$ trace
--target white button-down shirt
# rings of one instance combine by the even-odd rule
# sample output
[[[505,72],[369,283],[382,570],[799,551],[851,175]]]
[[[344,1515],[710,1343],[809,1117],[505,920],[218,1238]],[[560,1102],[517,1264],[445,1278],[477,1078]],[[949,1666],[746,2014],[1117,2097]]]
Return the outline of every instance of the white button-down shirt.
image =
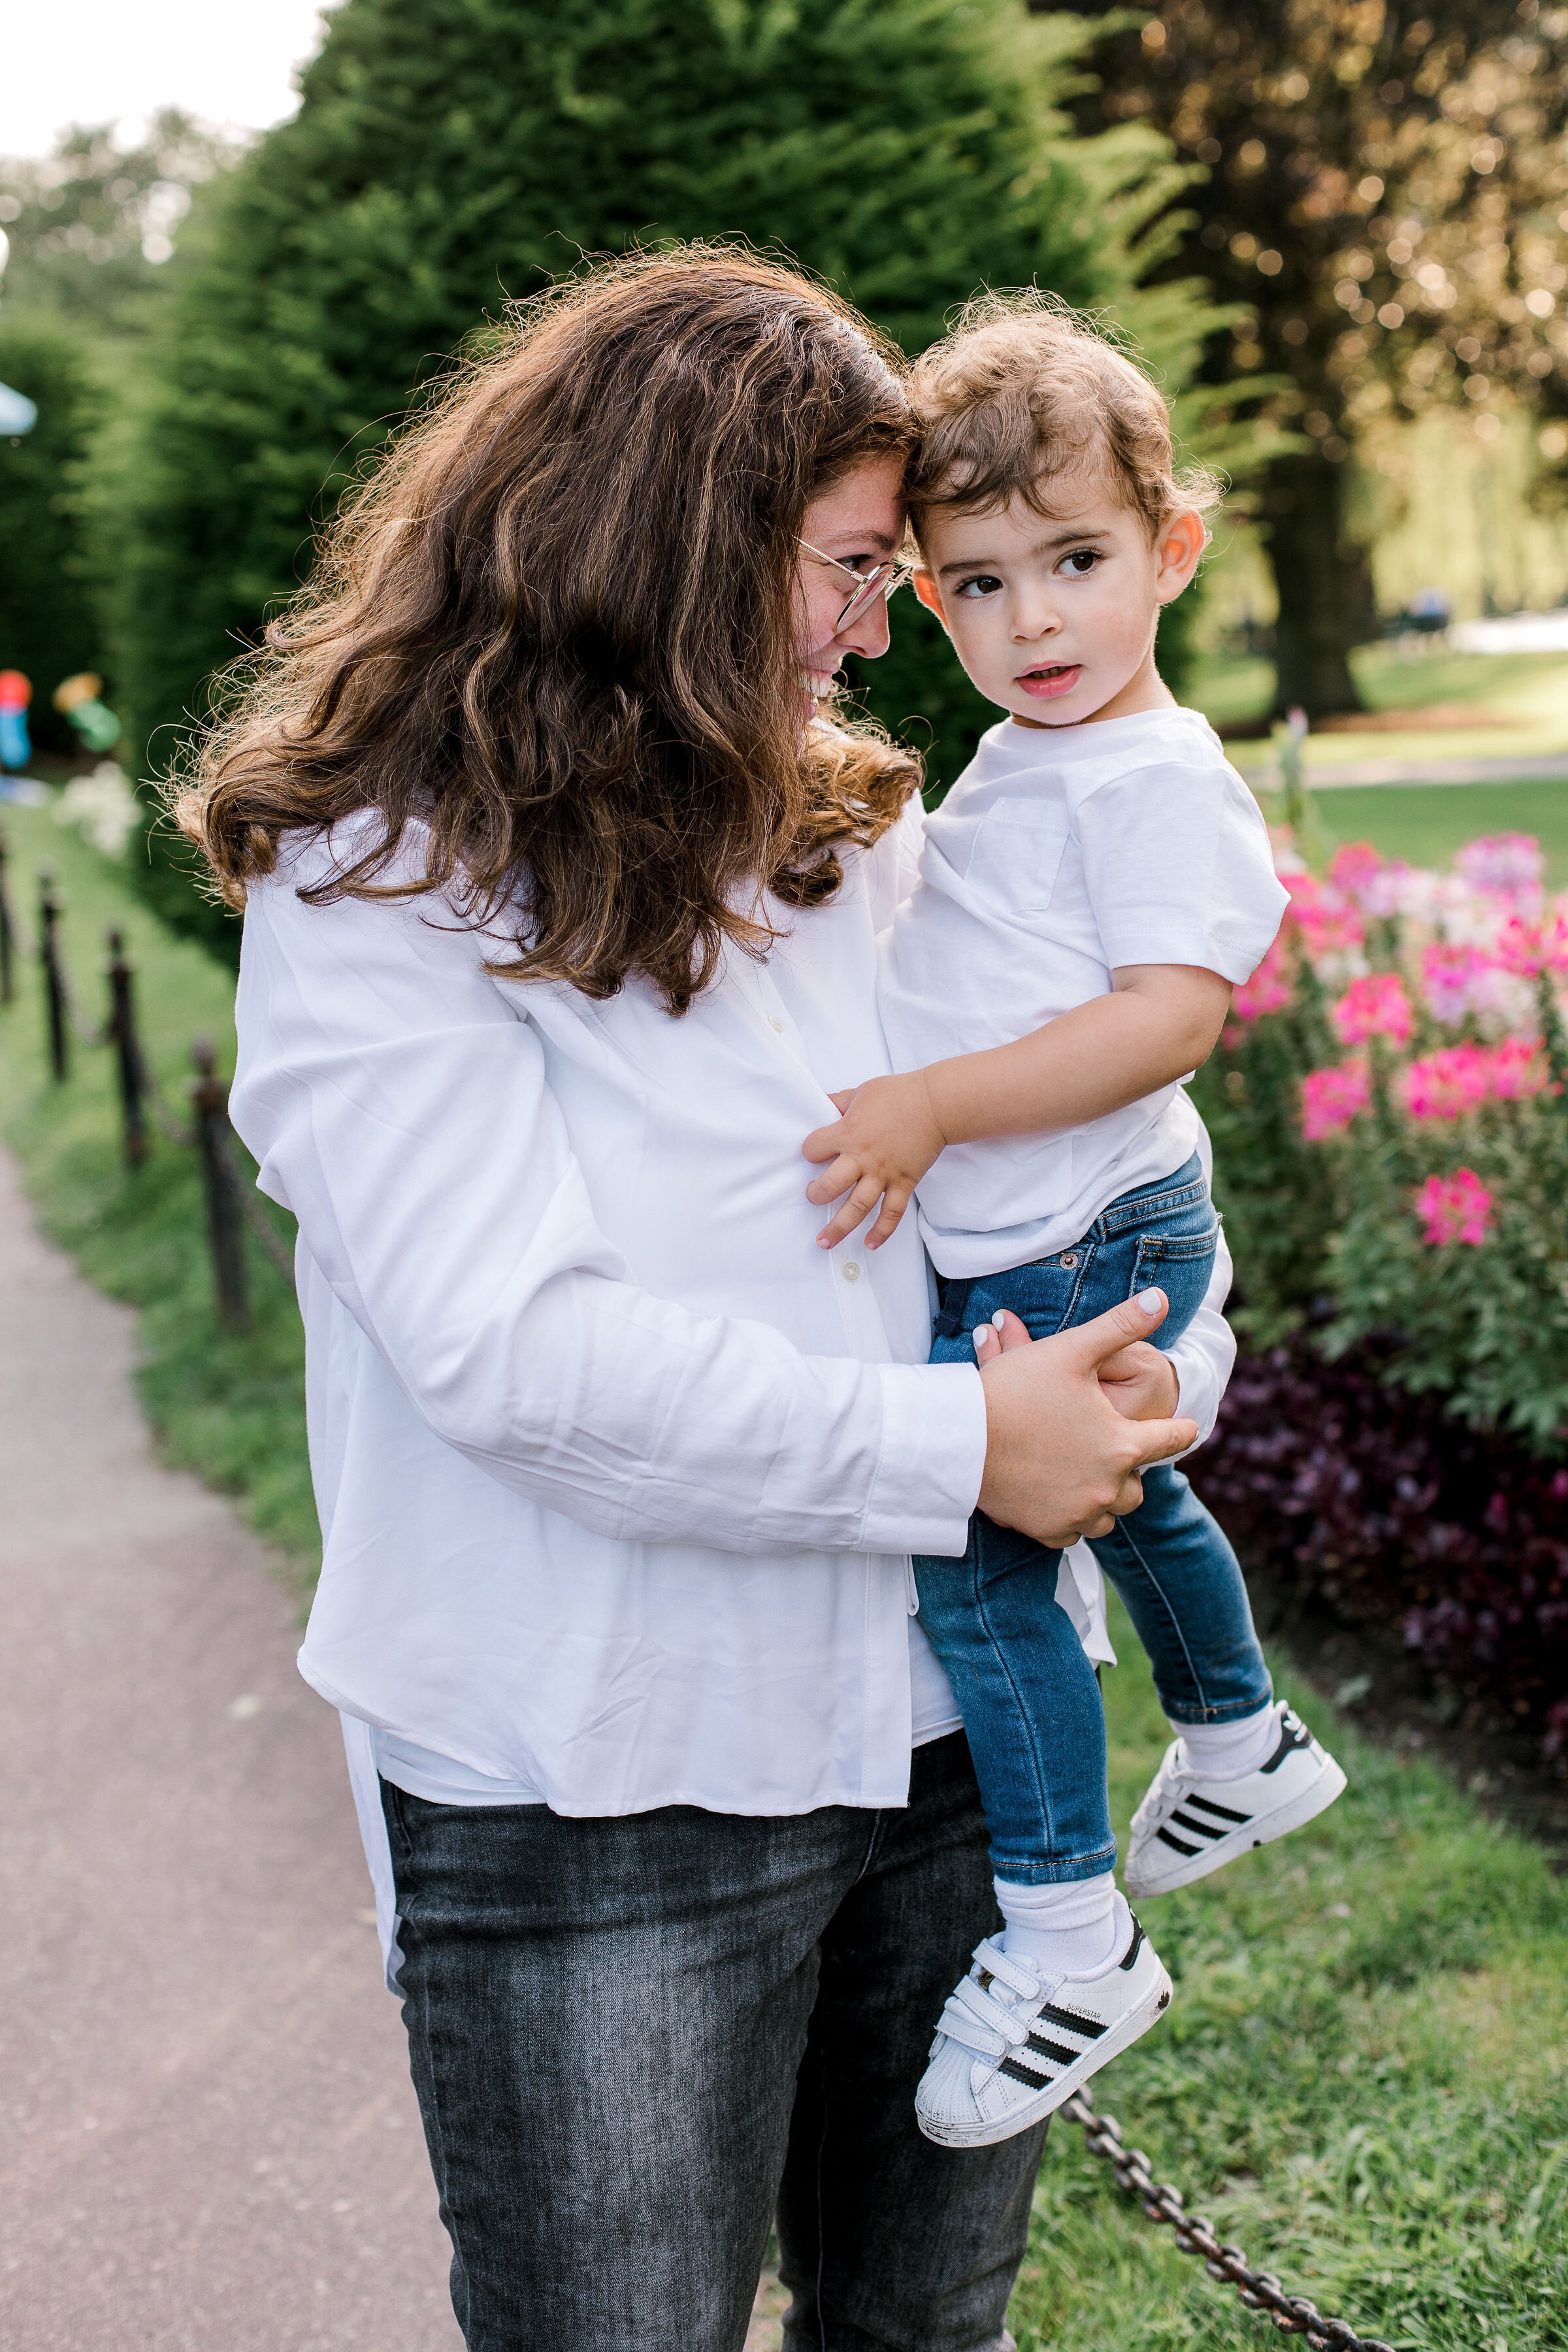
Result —
[[[370,1844],[383,1852],[365,1726],[541,1796],[563,1815],[616,1814],[680,1801],[749,1815],[906,1801],[911,1736],[911,1552],[962,1554],[985,1453],[983,1385],[972,1366],[930,1367],[928,1272],[912,1216],[873,1258],[857,1242],[822,1252],[800,1142],[833,1114],[826,1095],[889,1067],[876,1003],[874,940],[912,873],[921,824],[916,809],[868,855],[847,854],[845,887],[824,908],[771,910],[787,932],[762,965],[738,955],[680,1020],[635,981],[610,1001],[488,976],[485,942],[437,900],[301,905],[295,891],[331,870],[326,844],[298,851],[249,895],[239,992],[234,1122],[260,1163],[260,1186],[297,1215],[311,1458],[324,1534],[322,1574],[300,1660],[306,1679],[345,1714]],[[1213,1311],[1194,1323],[1178,1360],[1184,1410],[1207,1427],[1230,1366],[1230,1335]],[[338,829],[342,863],[363,842],[360,824]],[[402,864],[418,872],[424,843],[413,829]]]

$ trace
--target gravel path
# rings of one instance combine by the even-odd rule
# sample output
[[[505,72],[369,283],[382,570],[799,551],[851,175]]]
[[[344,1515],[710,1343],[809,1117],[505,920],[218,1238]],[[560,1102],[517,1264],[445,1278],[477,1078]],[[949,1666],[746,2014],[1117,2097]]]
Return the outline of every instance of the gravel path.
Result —
[[[294,1605],[227,1505],[152,1459],[130,1384],[131,1317],[88,1288],[32,1228],[11,1162],[0,1154],[0,1603],[5,1665],[0,1733],[0,2339],[13,2352],[462,2352],[445,2289],[447,2261],[395,2002],[384,1992],[336,1720],[296,1675]]]

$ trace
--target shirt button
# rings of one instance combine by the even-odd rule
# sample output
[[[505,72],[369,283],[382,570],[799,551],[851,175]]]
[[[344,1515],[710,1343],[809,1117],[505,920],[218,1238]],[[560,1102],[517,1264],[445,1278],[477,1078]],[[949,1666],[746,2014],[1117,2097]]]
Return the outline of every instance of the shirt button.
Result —
[[[767,1017],[771,1027],[776,1032],[782,1034],[785,1031],[786,1024],[784,1018],[776,1014],[770,1013]]]
[[[846,1263],[843,1268],[843,1277],[847,1282],[853,1283],[858,1280],[861,1271],[860,1265],[853,1260]]]

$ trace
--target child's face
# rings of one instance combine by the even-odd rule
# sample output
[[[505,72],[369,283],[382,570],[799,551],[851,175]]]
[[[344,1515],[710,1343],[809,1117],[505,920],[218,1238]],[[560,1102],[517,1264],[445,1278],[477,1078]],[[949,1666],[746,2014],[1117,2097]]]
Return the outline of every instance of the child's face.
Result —
[[[981,515],[937,509],[921,520],[921,544],[927,569],[916,576],[917,593],[943,620],[963,667],[981,694],[1026,725],[1051,727],[1116,717],[1172,703],[1154,668],[1153,646],[1159,610],[1187,584],[1202,552],[1205,533],[1196,513],[1176,514],[1154,536],[1102,472],[1087,468],[1054,481],[1048,518],[1016,501]]]

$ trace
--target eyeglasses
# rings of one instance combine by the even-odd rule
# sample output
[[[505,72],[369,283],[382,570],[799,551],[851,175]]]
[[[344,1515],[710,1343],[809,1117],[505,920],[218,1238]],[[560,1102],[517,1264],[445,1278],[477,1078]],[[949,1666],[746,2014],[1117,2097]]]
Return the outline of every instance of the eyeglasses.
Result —
[[[853,566],[828,556],[801,538],[799,544],[819,561],[845,572],[857,585],[837,617],[834,635],[838,635],[860,618],[879,597],[889,598],[913,577],[914,566],[891,559],[874,565],[867,573],[858,572]]]

